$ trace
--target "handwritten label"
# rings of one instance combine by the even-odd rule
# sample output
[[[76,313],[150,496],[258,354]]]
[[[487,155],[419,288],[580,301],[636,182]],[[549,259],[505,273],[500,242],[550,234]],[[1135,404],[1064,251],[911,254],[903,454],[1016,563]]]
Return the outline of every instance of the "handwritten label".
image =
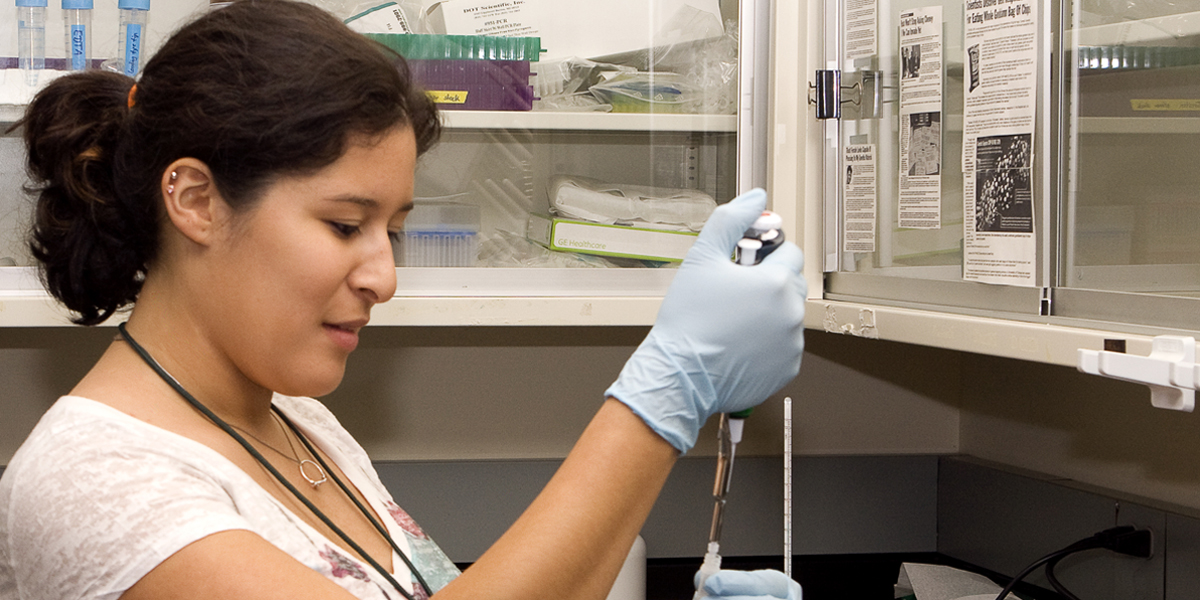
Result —
[[[467,91],[428,91],[427,94],[433,99],[435,103],[450,104],[465,104],[468,93]]]
[[[1133,111],[1200,111],[1200,99],[1130,99],[1131,105]]]

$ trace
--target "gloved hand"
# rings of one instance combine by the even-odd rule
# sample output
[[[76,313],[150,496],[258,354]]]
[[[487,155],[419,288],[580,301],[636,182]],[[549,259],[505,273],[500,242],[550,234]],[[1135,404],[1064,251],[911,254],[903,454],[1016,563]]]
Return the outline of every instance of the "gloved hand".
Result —
[[[798,247],[788,241],[755,266],[736,265],[730,260],[737,242],[765,209],[766,193],[758,188],[716,208],[683,261],[663,301],[654,326],[606,393],[630,407],[655,431],[684,454],[694,445],[700,429],[711,414],[733,412],[756,406],[798,374],[803,347],[803,318],[807,287],[801,272],[804,260]]]
[[[703,587],[704,597],[716,600],[747,600],[760,599],[802,600],[802,590],[799,584],[782,573],[774,570],[741,571],[731,570],[721,570],[707,578]]]

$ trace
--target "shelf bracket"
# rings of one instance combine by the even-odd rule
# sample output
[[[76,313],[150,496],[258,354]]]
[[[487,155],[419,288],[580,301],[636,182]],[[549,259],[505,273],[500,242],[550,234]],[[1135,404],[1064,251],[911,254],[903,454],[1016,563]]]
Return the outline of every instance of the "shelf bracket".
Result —
[[[1196,364],[1196,347],[1195,338],[1182,336],[1156,336],[1152,341],[1152,349],[1149,356],[1130,355],[1120,352],[1079,349],[1077,368],[1082,372],[1147,385],[1151,391],[1151,402],[1154,407],[1190,412],[1194,409],[1196,389],[1200,383],[1200,365]]]

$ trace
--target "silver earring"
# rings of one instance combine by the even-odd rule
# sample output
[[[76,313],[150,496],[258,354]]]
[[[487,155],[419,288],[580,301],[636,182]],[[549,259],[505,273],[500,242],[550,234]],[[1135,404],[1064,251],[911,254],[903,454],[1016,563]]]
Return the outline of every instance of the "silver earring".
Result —
[[[173,183],[177,178],[177,171],[172,171],[170,175],[170,180],[172,183],[169,184],[166,189],[167,194],[172,194],[175,187]]]

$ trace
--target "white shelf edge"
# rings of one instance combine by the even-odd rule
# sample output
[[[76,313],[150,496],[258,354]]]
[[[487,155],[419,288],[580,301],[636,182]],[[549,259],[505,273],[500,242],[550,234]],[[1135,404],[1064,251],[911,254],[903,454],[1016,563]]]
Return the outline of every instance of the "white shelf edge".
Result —
[[[442,111],[444,125],[451,129],[519,129],[542,130],[682,131],[735,132],[737,124],[736,115],[674,114],[610,113],[588,112],[485,111]]]
[[[403,326],[649,326],[653,323],[662,299],[650,297],[396,297],[373,309],[370,327]],[[68,312],[46,294],[34,292],[23,294],[8,293],[0,296],[0,328],[31,327],[72,327]],[[123,313],[101,325],[113,326],[124,320]]]
[[[1150,352],[1153,336],[1093,328],[1026,322],[967,315],[810,298],[807,303],[806,327],[828,332],[946,349],[1072,367],[1077,367],[1079,349],[1103,349],[1105,339],[1126,339],[1128,353],[1146,355]],[[874,326],[863,327],[864,322]]]
[[[604,113],[578,112],[466,111],[442,111],[443,122],[447,129],[498,129],[607,131],[736,132],[736,115]],[[13,123],[23,116],[26,105],[0,104],[0,123]]]

